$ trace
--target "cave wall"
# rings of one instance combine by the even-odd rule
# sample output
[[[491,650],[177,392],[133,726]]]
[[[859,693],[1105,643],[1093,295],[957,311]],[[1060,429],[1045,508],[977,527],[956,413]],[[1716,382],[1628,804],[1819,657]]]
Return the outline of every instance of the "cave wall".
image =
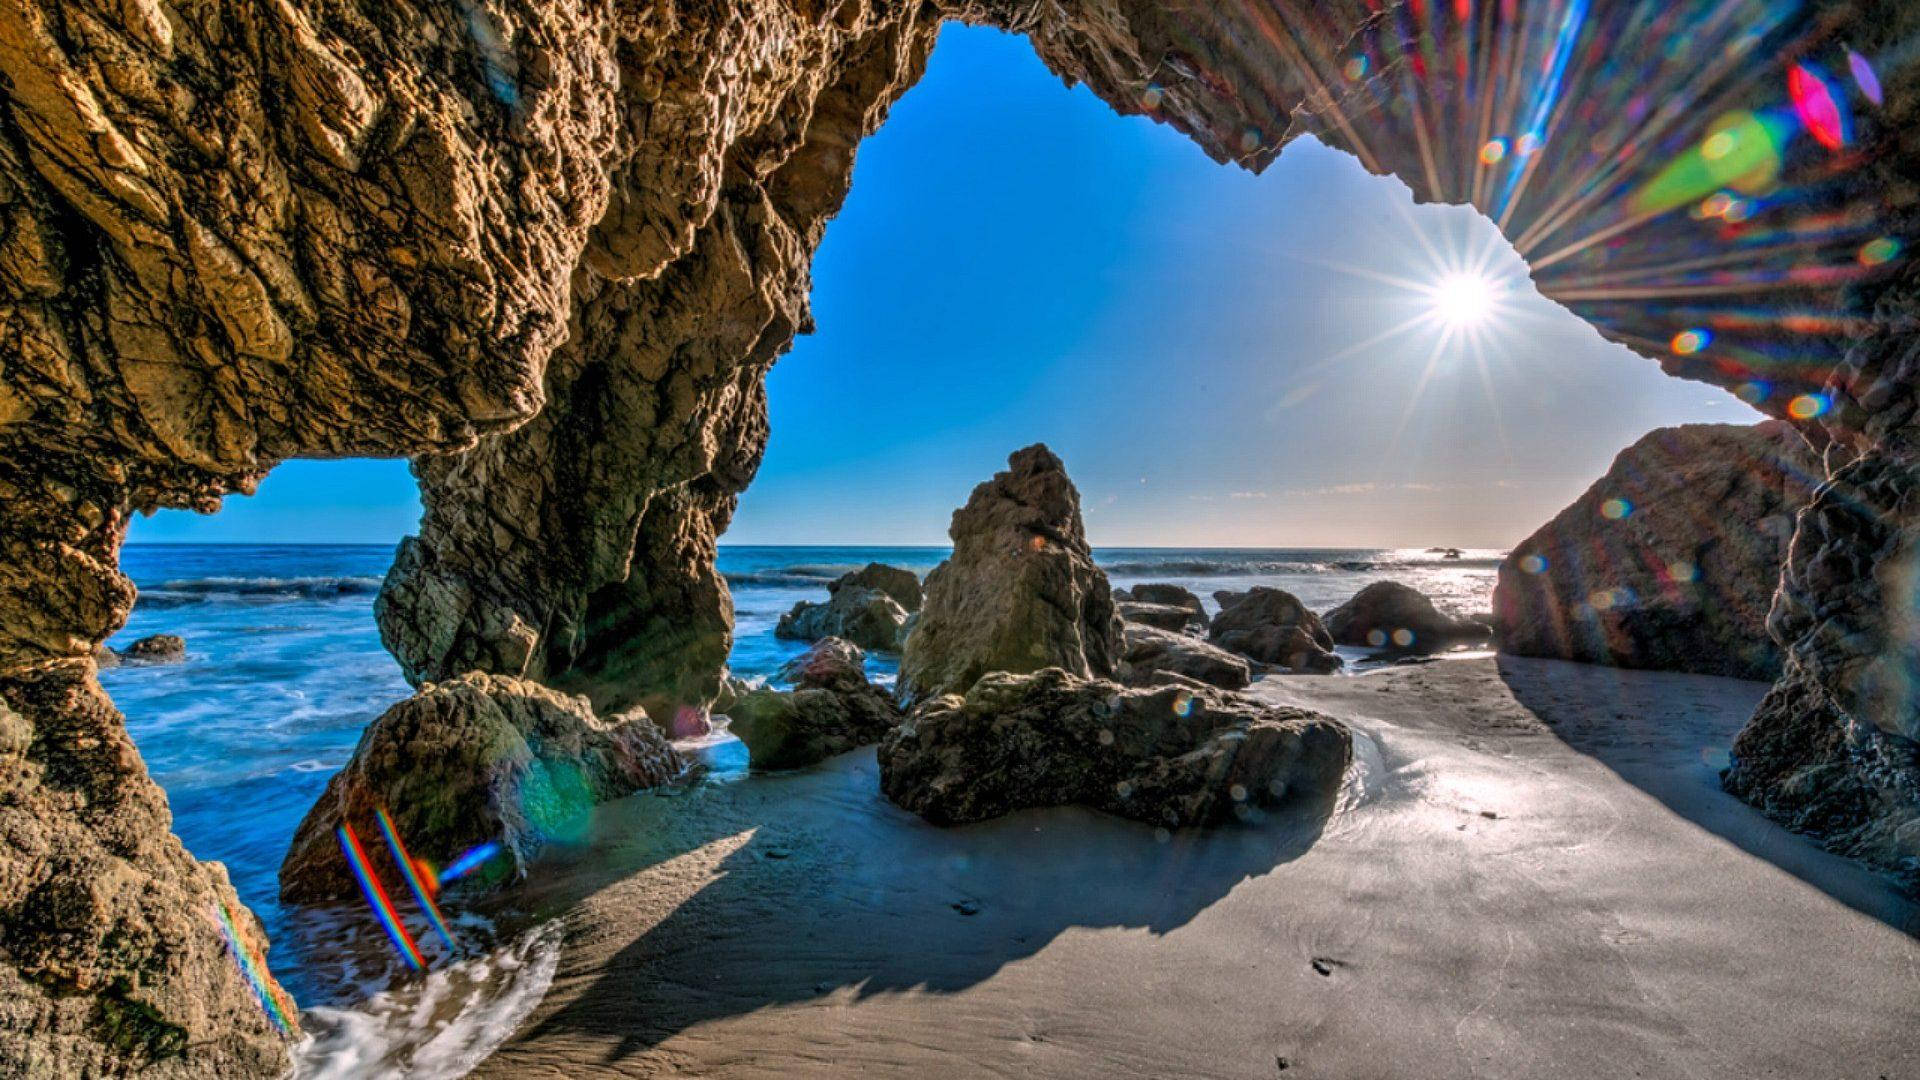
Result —
[[[1911,236],[1918,78],[1898,61],[1920,14],[1900,2],[1720,5],[1711,19],[1686,4],[1054,1],[757,0],[638,3],[612,0],[0,0],[0,838],[0,1063],[55,1073],[143,1068],[155,1074],[267,1075],[284,1062],[284,1042],[227,949],[214,909],[228,908],[248,952],[266,944],[217,866],[192,860],[92,669],[91,650],[125,621],[134,592],[115,564],[131,512],[165,506],[210,510],[289,456],[414,455],[428,511],[379,600],[382,635],[415,680],[481,669],[536,676],[613,707],[640,702],[662,719],[705,709],[726,652],[732,615],[713,549],[767,439],[763,374],[808,322],[808,262],[849,181],[854,147],[918,75],[941,19],[958,18],[1026,34],[1049,67],[1125,112],[1172,124],[1217,160],[1258,170],[1299,134],[1314,134],[1428,199],[1478,205],[1526,254],[1540,289],[1673,374],[1734,389],[1774,416],[1820,394],[1819,415],[1795,418],[1832,476],[1802,517],[1771,625],[1788,652],[1788,674],[1735,753],[1734,789],[1788,820],[1846,819],[1863,854],[1897,857],[1912,793],[1920,527],[1914,272],[1901,260],[1869,273],[1851,257],[1869,235]],[[1844,43],[1883,60],[1884,108],[1862,112],[1853,145],[1830,154],[1800,138],[1781,161],[1782,215],[1829,218],[1829,230],[1788,236],[1647,208],[1641,196],[1717,114],[1779,104],[1784,59],[1833,60]],[[1542,141],[1489,164],[1487,138],[1531,130]],[[1680,353],[1672,335],[1712,318],[1714,346]],[[1636,106],[1637,87],[1671,92]]]

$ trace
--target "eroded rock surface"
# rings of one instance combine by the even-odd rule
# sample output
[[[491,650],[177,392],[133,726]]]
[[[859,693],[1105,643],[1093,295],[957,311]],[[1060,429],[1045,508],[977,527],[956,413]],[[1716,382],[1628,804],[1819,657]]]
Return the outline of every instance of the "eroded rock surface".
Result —
[[[878,589],[850,585],[835,590],[827,603],[801,601],[781,617],[775,629],[776,637],[805,641],[817,641],[828,638],[844,638],[866,649],[891,652],[900,650],[909,614],[893,597]]]
[[[844,588],[864,588],[877,590],[892,598],[908,614],[919,611],[923,602],[923,590],[919,579],[912,571],[876,562],[871,562],[860,570],[843,575],[828,585],[829,592],[836,595]]]
[[[1295,801],[1328,800],[1337,789],[1352,754],[1348,729],[1329,718],[1303,710],[1274,708],[1210,689],[1128,689],[1110,681],[1081,679],[1057,668],[1021,675],[996,672],[979,679],[966,694],[928,699],[881,744],[881,789],[897,804],[943,826],[985,820],[1023,808],[1078,804],[1166,827],[1215,824]]]
[[[688,766],[644,713],[605,718],[595,716],[587,701],[525,680],[476,672],[433,685],[387,710],[365,729],[354,753],[298,827],[280,873],[281,895],[292,902],[337,899],[358,895],[334,830],[351,824],[378,869],[399,880],[392,856],[381,842],[376,812],[385,809],[411,854],[440,867],[484,843],[499,843],[502,855],[482,867],[475,880],[494,884],[523,872],[527,863],[545,844],[581,838],[594,804],[678,779]]]
[[[841,639],[827,637],[781,670],[781,678],[795,685],[791,692],[757,688],[741,695],[730,707],[731,730],[748,748],[750,764],[756,769],[775,770],[800,768],[853,749],[880,741],[900,719],[900,710],[886,690],[871,685],[864,673],[864,656],[856,645]]]
[[[698,717],[718,692],[732,620],[712,549],[765,444],[765,367],[806,327],[807,262],[849,179],[854,147],[919,71],[942,16],[1025,33],[1046,65],[1114,106],[1173,125],[1218,160],[1259,168],[1305,133],[1405,180],[1418,199],[1473,203],[1512,239],[1544,292],[1674,374],[1733,389],[1816,439],[1834,484],[1802,517],[1773,626],[1789,657],[1781,701],[1820,701],[1778,744],[1780,765],[1833,760],[1885,806],[1907,799],[1881,766],[1920,717],[1908,691],[1920,386],[1913,260],[1867,266],[1867,242],[1914,235],[1919,7],[1899,0],[1803,4],[1765,35],[1733,16],[1674,35],[1671,20],[1586,19],[1560,67],[1537,6],[1474,6],[1469,23],[1438,5],[1419,18],[1358,1],[1260,6],[1103,2],[625,4],[575,0],[456,5],[18,1],[0,10],[0,549],[0,698],[29,731],[24,755],[5,758],[0,830],[25,852],[0,871],[0,1065],[30,1060],[52,1073],[278,1075],[285,1058],[202,902],[232,894],[169,835],[163,801],[91,678],[91,651],[123,624],[134,597],[116,562],[129,511],[166,506],[209,510],[293,455],[420,454],[427,517],[380,598],[383,635],[413,679],[446,679],[476,668],[579,688],[601,704]],[[1842,224],[1802,234],[1791,217],[1753,220],[1737,273],[1708,301],[1725,309],[1706,348],[1667,347],[1701,320],[1700,304],[1647,302],[1697,285],[1699,257],[1723,252],[1732,222],[1647,198],[1725,110],[1777,111],[1789,62],[1845,68],[1843,47],[1875,59],[1884,101],[1854,109],[1853,145],[1831,156],[1796,136],[1768,212]],[[1560,100],[1538,149],[1489,164],[1478,80],[1453,72],[1514,71],[1521,97]],[[1632,113],[1609,106],[1620,80],[1693,79],[1701,56],[1727,56],[1742,74],[1708,109]],[[84,981],[10,945],[30,895],[81,896],[106,879],[124,884],[109,902],[44,904],[30,941],[93,941],[108,922],[121,927]],[[1796,43],[1777,57],[1747,51],[1760,41]]]
[[[1756,425],[1693,425],[1656,430],[1619,455],[1608,472],[1566,510],[1512,551],[1500,568],[1495,605],[1500,648],[1510,653],[1633,667],[1771,680],[1781,672],[1781,652],[1765,625],[1798,513],[1825,472],[1801,435],[1781,422]]]
[[[1042,444],[1011,454],[1008,469],[976,487],[966,505],[955,512],[949,532],[954,554],[927,576],[925,605],[905,647],[900,670],[901,695],[908,703],[944,693],[962,692],[987,671],[1022,673],[1057,666],[1078,677],[1110,677],[1120,652],[1119,627],[1109,582],[1093,560],[1081,516],[1078,494],[1059,459]]]
[[[1472,619],[1458,618],[1439,611],[1428,597],[1412,588],[1396,582],[1384,581],[1369,584],[1351,599],[1326,615],[1322,621],[1335,644],[1368,647],[1395,653],[1428,654],[1489,641],[1493,634],[1487,626]]]
[[[1131,686],[1159,685],[1167,681],[1165,677],[1170,674],[1227,690],[1241,690],[1251,683],[1251,667],[1246,659],[1185,633],[1169,631],[1138,623],[1129,623],[1124,630],[1125,651],[1118,672],[1121,681]]]
[[[1208,637],[1213,644],[1257,661],[1309,672],[1330,672],[1342,666],[1342,660],[1332,651],[1335,643],[1318,616],[1287,591],[1259,585],[1243,593],[1215,593],[1223,606],[1212,621]]]

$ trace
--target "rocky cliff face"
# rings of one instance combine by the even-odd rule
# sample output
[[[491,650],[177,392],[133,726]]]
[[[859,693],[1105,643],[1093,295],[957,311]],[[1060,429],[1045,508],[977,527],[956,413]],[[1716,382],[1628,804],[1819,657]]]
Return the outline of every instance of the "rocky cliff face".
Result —
[[[1165,4],[1139,0],[909,4],[877,0],[747,0],[727,5],[611,0],[506,0],[443,6],[395,0],[8,0],[0,5],[0,695],[0,834],[10,838],[0,869],[0,1062],[49,1072],[276,1073],[282,1044],[207,911],[229,906],[245,949],[264,944],[216,869],[193,862],[169,834],[165,805],[92,677],[91,651],[125,620],[133,590],[115,566],[130,511],[167,505],[209,510],[287,457],[404,453],[418,458],[428,513],[381,600],[382,633],[416,680],[480,669],[587,692],[599,706],[699,712],[713,695],[731,620],[711,553],[766,438],[761,375],[806,319],[807,262],[848,180],[853,148],[919,71],[941,17],[986,22],[1028,35],[1044,62],[1120,109],[1172,124],[1221,161],[1262,168],[1290,138],[1309,132],[1408,182],[1420,199],[1474,203],[1513,237],[1543,290],[1674,374],[1731,388],[1796,423],[1827,453],[1831,482],[1801,516],[1773,626],[1789,657],[1766,770],[1740,750],[1734,774],[1760,802],[1795,762],[1827,761],[1885,806],[1914,805],[1898,778],[1917,730],[1910,584],[1920,545],[1920,351],[1911,346],[1919,285],[1909,263],[1853,259],[1868,237],[1912,237],[1920,83],[1900,46],[1920,32],[1920,9],[1897,0],[1819,1],[1767,26],[1589,19],[1562,27],[1562,5]],[[1651,209],[1705,135],[1698,99],[1729,115],[1779,106],[1785,55],[1834,62],[1843,42],[1879,63],[1885,104],[1861,113],[1844,159],[1801,137],[1774,162],[1797,207],[1855,224],[1770,248],[1770,226]],[[1721,313],[1710,348],[1670,346],[1701,311],[1672,297],[1710,297]],[[1666,81],[1676,104],[1638,115],[1618,91]]]

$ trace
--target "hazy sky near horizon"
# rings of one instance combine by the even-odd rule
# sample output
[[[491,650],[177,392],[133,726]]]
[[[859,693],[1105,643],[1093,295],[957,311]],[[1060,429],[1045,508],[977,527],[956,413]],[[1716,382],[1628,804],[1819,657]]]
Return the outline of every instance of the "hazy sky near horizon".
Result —
[[[851,198],[827,234],[814,268],[816,334],[800,340],[769,377],[773,438],[757,478],[723,543],[943,544],[951,511],[1016,448],[1042,440],[1059,452],[1081,490],[1090,537],[1102,546],[1509,546],[1553,515],[1596,478],[1619,450],[1653,427],[1692,421],[1751,422],[1759,417],[1721,390],[1671,379],[1531,291],[1518,259],[1483,218],[1464,208],[1416,207],[1399,181],[1367,176],[1354,159],[1307,140],[1293,144],[1262,177],[1216,165],[1170,127],[1116,115],[1084,88],[1068,89],[1042,67],[1022,38],[950,25],[920,83],[860,151]],[[289,462],[213,518],[172,510],[134,523],[133,541],[395,541],[415,527],[420,506],[404,461]],[[1484,253],[1502,304],[1474,335],[1444,342],[1433,324],[1389,332],[1433,309],[1424,286]]]

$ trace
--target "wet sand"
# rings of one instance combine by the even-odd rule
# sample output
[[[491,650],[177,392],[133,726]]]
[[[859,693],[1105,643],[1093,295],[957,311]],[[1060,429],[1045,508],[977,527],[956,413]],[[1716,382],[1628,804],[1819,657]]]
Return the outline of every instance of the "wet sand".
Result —
[[[1254,692],[1342,716],[1364,737],[1343,803],[1323,823],[1312,814],[1212,832],[1167,833],[1074,809],[1029,812],[979,826],[937,830],[881,799],[871,749],[805,771],[603,807],[591,849],[542,864],[531,883],[534,903],[565,918],[566,942],[551,989],[529,1020],[474,1075],[505,1077],[691,1076],[1084,1077],[1920,1077],[1920,911],[1883,880],[1772,825],[1716,787],[1724,749],[1765,687],[1729,680],[1483,657],[1344,678],[1270,677]]]

